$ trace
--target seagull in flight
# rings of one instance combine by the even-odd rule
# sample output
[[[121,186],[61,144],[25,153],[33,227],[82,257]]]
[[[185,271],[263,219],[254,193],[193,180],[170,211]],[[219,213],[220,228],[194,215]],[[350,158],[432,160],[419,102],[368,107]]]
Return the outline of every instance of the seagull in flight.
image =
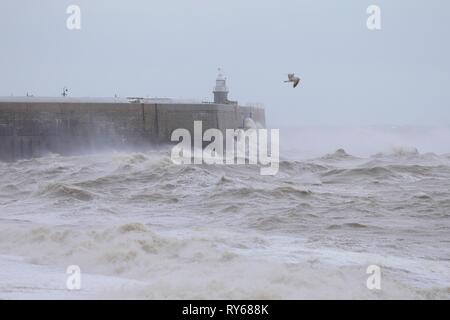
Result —
[[[297,78],[293,72],[292,74],[288,74],[288,80],[283,82],[293,82],[293,88],[297,87],[297,86],[299,83],[301,79],[298,76]]]

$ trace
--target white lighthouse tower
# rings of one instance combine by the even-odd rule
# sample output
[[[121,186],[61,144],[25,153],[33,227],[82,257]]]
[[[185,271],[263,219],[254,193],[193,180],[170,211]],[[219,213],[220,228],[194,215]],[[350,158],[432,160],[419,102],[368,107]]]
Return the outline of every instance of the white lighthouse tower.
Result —
[[[228,93],[229,93],[228,89],[226,85],[226,79],[223,75],[220,68],[218,69],[219,73],[216,80],[216,85],[213,92],[214,94],[214,103],[219,104],[225,104],[229,103],[228,98]]]

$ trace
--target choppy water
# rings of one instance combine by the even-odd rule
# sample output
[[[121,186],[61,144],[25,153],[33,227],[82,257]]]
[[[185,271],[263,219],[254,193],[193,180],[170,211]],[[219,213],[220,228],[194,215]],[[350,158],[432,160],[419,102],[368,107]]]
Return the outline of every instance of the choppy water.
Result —
[[[421,146],[382,146],[380,135],[374,135],[372,150],[366,146],[362,152],[350,152],[357,139],[345,137],[333,145],[328,140],[320,147],[331,149],[328,153],[313,156],[311,139],[307,144],[292,138],[283,148],[279,174],[273,177],[260,175],[258,166],[180,166],[172,164],[168,149],[148,150],[135,153],[116,152],[68,157],[55,155],[12,163],[0,163],[0,298],[263,298],[450,298],[450,155],[441,152],[447,147],[440,144],[436,153],[420,151],[433,142],[419,134]],[[82,272],[82,291],[66,291],[66,266],[80,265]],[[381,266],[381,291],[368,291],[366,268],[373,264]],[[363,137],[357,143],[371,143]],[[346,147],[346,151],[336,150],[335,146]]]

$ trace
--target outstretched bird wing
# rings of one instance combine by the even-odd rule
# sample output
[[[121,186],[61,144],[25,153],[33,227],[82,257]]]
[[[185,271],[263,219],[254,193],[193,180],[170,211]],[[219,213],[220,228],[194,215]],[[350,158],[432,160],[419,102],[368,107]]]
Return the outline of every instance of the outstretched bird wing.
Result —
[[[296,88],[300,81],[300,78],[296,78],[294,81],[293,87]]]

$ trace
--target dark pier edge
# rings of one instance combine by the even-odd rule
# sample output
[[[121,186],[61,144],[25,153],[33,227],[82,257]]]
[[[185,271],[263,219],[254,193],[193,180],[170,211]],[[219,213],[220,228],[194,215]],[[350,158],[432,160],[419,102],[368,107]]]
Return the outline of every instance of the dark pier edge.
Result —
[[[127,101],[107,101],[91,99],[49,98],[0,98],[0,161],[12,161],[25,158],[38,157],[51,152],[63,155],[70,155],[82,153],[89,153],[109,148],[123,149],[138,148],[159,144],[170,143],[170,134],[177,128],[187,128],[192,134],[194,121],[199,120],[203,121],[203,129],[216,128],[221,130],[242,128],[245,118],[251,118],[261,126],[265,126],[265,112],[262,108],[232,104],[159,102],[141,101],[134,103]]]

